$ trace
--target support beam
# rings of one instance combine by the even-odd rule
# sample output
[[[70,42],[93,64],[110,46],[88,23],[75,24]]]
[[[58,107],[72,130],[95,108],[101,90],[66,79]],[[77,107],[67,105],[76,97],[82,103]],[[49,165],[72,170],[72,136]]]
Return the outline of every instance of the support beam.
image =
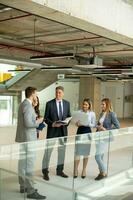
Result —
[[[133,39],[120,34],[114,32],[99,26],[91,23],[87,21],[74,17],[61,12],[36,3],[31,1],[23,0],[0,0],[0,3],[4,4],[4,5],[24,11],[30,14],[36,15],[40,17],[49,19],[50,20],[64,24],[75,28],[101,36],[117,42],[133,47]]]

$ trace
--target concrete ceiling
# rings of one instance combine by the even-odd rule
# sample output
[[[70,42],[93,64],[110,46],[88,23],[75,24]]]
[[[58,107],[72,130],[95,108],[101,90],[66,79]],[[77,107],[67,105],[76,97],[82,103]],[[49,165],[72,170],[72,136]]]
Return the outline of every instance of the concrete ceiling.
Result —
[[[74,72],[76,77],[90,75],[98,77],[105,77],[113,79],[118,78],[122,79],[126,78],[131,79],[133,78],[132,72],[133,60],[133,39],[124,36],[110,31],[87,22],[54,10],[50,8],[44,7],[30,1],[22,0],[17,1],[1,0],[0,1],[0,59],[7,59],[24,61],[36,64],[34,68],[38,68],[37,73],[30,72],[32,81],[39,80],[39,88],[41,89],[46,86],[45,77],[50,77],[49,80],[55,81],[58,73],[65,73],[66,76],[73,77],[72,69],[64,71],[65,68],[77,68],[74,66],[86,64],[86,69],[80,67],[80,71]],[[104,67],[99,71],[96,66],[93,70],[87,65],[91,58],[96,56],[102,58]],[[65,54],[69,54],[71,53],[75,56],[72,58],[64,58],[42,59],[34,61],[29,58],[33,56],[53,56]],[[10,89],[23,89],[22,85],[32,84],[34,82],[28,82],[28,77],[19,82],[13,85]],[[46,68],[50,68],[49,72],[43,70],[43,76],[40,68]],[[61,71],[55,71],[51,72],[53,67],[56,68],[60,67]],[[130,72],[130,75],[122,75],[121,72]],[[102,72],[104,76],[100,76]],[[40,76],[45,78],[39,78]],[[110,77],[109,73],[112,74]]]

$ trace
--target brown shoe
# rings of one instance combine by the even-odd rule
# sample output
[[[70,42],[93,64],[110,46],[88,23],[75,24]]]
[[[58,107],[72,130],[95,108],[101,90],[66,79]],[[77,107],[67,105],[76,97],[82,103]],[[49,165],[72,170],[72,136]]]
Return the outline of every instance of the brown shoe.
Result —
[[[106,174],[104,175],[100,173],[95,179],[96,180],[100,180],[106,178],[108,176]]]

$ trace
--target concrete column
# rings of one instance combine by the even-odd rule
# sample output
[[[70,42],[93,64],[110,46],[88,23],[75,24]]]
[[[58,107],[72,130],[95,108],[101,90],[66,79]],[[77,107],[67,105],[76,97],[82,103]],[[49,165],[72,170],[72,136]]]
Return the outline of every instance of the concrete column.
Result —
[[[84,78],[80,78],[79,95],[79,104],[80,106],[84,98],[90,98],[92,100],[93,106],[93,110],[95,111],[96,115],[98,115],[100,111],[101,95],[101,81],[96,78],[92,77],[82,77]]]
[[[18,114],[18,110],[19,104],[20,104],[22,100],[21,101],[22,97],[21,92],[16,92],[18,93],[14,96],[13,97],[12,110],[12,124],[15,125],[16,125],[17,121]]]

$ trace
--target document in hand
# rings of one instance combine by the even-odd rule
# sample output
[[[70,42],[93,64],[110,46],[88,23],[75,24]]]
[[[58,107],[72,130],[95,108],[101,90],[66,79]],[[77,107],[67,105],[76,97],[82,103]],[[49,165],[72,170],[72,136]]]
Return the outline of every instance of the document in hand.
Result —
[[[86,126],[90,123],[88,121],[88,117],[87,113],[78,111],[76,111],[72,113],[72,120],[75,124],[77,121],[80,121],[81,124],[85,126]]]
[[[60,120],[55,123],[61,123],[63,125],[68,125],[68,124],[72,118],[73,117],[68,117],[64,120]]]

